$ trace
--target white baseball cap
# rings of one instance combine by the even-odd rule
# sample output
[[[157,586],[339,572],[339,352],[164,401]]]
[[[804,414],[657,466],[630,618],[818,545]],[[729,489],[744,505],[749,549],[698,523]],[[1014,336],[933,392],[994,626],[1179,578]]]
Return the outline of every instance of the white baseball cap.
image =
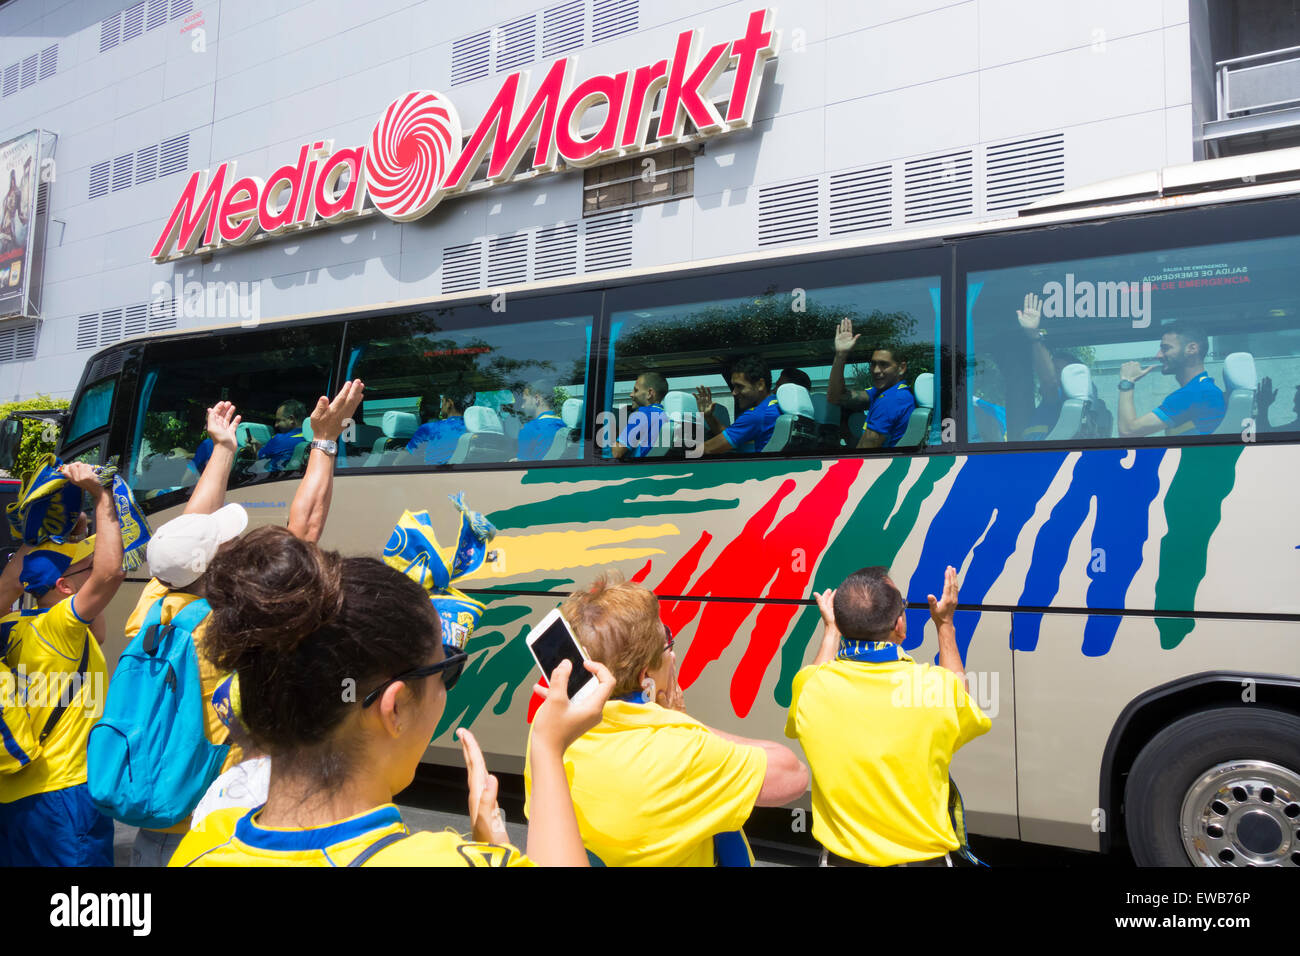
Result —
[[[194,582],[206,571],[221,544],[237,538],[248,525],[248,514],[240,504],[228,504],[211,514],[185,514],[166,523],[154,533],[147,546],[146,554],[151,575],[171,587],[182,588]]]

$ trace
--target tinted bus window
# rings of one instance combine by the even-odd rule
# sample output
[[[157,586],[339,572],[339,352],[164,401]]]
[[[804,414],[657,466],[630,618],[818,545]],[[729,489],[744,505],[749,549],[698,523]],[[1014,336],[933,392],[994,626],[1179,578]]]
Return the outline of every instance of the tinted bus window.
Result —
[[[1295,270],[1300,238],[1286,237],[1045,263],[968,274],[968,432],[970,441],[1102,440],[1220,435],[1236,441],[1260,433],[1300,431],[1300,283]]]
[[[501,313],[484,304],[350,322],[347,339],[347,375],[366,383],[366,397],[339,461],[349,468],[462,465],[580,459],[582,455],[591,333],[595,311],[590,297],[552,302],[520,302]]]
[[[213,446],[206,434],[206,408],[221,400],[233,401],[243,420],[237,431],[239,445],[230,486],[261,481],[302,470],[311,437],[307,418],[320,395],[330,393],[341,328],[337,325],[297,327],[244,334],[218,335],[150,345],[144,354],[126,472],[138,496],[147,500],[193,485],[207,464]]]
[[[768,274],[749,273],[712,284],[736,287],[747,279],[757,287],[750,294],[634,307],[612,311],[610,327],[614,382],[607,400],[608,456],[626,460],[699,455],[692,427],[704,426],[703,441],[723,433],[728,444],[704,445],[714,453],[827,454],[862,448],[916,448],[937,440],[938,420],[933,411],[938,390],[937,328],[940,306],[940,280],[938,275],[892,281],[800,286],[771,284]],[[700,414],[711,402],[712,416]],[[856,270],[839,266],[837,275]]]
[[[116,381],[116,378],[105,380],[89,387],[83,392],[72,415],[64,442],[70,443],[87,434],[107,425],[109,418]]]

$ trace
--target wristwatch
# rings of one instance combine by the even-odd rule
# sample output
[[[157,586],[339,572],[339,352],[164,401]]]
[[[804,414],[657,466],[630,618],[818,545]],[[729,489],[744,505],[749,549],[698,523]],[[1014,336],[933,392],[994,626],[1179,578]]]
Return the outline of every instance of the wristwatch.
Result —
[[[1132,391],[1135,387],[1135,383],[1131,380],[1121,379],[1118,384],[1119,391]]]
[[[310,443],[312,448],[316,448],[333,457],[337,457],[337,444],[334,440],[314,439]]]

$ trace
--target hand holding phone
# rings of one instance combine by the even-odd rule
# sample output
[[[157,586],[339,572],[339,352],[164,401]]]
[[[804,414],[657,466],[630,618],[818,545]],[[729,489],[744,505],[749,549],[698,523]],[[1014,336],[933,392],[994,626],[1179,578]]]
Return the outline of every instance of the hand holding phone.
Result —
[[[572,665],[568,673],[567,695],[570,701],[578,702],[597,687],[597,681],[583,666],[589,659],[559,609],[555,607],[527,635],[526,642],[543,676],[549,679],[561,662],[567,661]]]
[[[560,754],[585,733],[600,723],[604,706],[615,686],[614,676],[602,663],[588,660],[583,663],[589,679],[582,685],[588,688],[579,700],[569,699],[568,688],[571,684],[572,664],[566,658],[552,672],[548,688],[540,684],[534,685],[533,692],[546,699],[534,716],[532,724],[534,745],[541,743],[555,748]]]

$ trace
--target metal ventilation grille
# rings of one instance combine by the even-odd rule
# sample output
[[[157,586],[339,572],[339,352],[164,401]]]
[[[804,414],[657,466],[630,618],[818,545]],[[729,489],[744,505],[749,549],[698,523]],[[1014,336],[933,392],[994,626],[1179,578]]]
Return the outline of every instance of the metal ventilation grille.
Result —
[[[184,170],[188,164],[189,133],[185,133],[161,142],[158,174],[159,178]]]
[[[528,235],[524,233],[514,235],[494,237],[489,240],[488,253],[488,286],[493,287],[521,283],[527,281],[528,247]]]
[[[99,334],[99,344],[110,344],[122,339],[122,325],[123,315],[121,309],[114,309],[103,312],[100,317]]]
[[[176,300],[169,296],[158,301],[153,302],[149,308],[148,331],[152,332],[177,328]]]
[[[43,49],[40,54],[39,79],[42,81],[52,76],[57,72],[58,59],[58,45],[56,44]]]
[[[453,42],[451,58],[451,85],[454,86],[480,79],[488,75],[490,58],[491,30],[470,36],[461,38]]]
[[[124,317],[123,338],[143,334],[148,331],[148,303],[139,303],[125,307]]]
[[[171,5],[170,19],[174,20],[182,16],[189,14],[192,10],[192,0],[172,0]]]
[[[597,43],[622,34],[635,31],[638,26],[638,0],[594,0],[592,11],[592,42]]]
[[[98,342],[99,314],[94,313],[80,315],[78,319],[76,342],[76,349],[81,350],[95,348]]]
[[[534,257],[534,279],[538,280],[575,275],[577,270],[578,229],[576,224],[567,224],[547,227],[539,230],[537,234]]]
[[[601,217],[596,217],[585,220],[584,249],[584,271],[589,272],[628,267],[632,265],[632,237],[633,215],[630,209]]]
[[[144,28],[146,2],[142,1],[124,11],[123,17],[122,40],[124,41],[133,39],[142,35]]]
[[[584,38],[585,14],[584,0],[573,0],[550,8],[543,12],[542,40],[542,58],[549,58],[581,46]]]
[[[49,185],[46,181],[39,184],[37,192],[36,216],[39,218],[45,215],[48,207],[49,189]]]
[[[765,245],[814,239],[818,233],[818,180],[811,179],[798,182],[766,187],[759,189],[758,225],[759,245]]]
[[[482,243],[476,240],[470,243],[444,248],[442,263],[442,292],[456,292],[481,288],[482,256]]]
[[[986,150],[986,207],[989,211],[1019,208],[1040,197],[1063,191],[1065,182],[1064,170],[1065,162],[1063,133],[989,146]]]
[[[119,12],[104,19],[101,23],[101,33],[99,43],[99,52],[103,53],[117,46],[120,40],[121,22],[121,13]]]
[[[110,375],[114,375],[121,370],[125,355],[124,351],[118,350],[99,358],[92,364],[87,377],[88,381],[93,382]]]
[[[111,164],[108,160],[91,166],[89,181],[89,194],[88,198],[93,199],[106,195],[108,191]]]
[[[35,358],[36,327],[34,323],[20,328],[7,328],[0,332],[0,362],[27,360]]]
[[[39,54],[34,53],[23,60],[21,67],[21,88],[25,89],[34,85],[37,80],[38,72]]]
[[[118,157],[113,160],[112,188],[114,192],[130,187],[133,180],[133,154],[129,153]]]
[[[890,227],[892,219],[892,167],[885,165],[830,175],[829,185],[830,233],[833,236],[865,230]]]
[[[7,96],[11,95],[17,91],[20,77],[20,63],[15,63],[5,68],[3,76],[3,95]]]
[[[150,31],[164,24],[167,20],[169,0],[148,0],[148,9],[146,25],[146,29]]]
[[[136,154],[135,165],[135,183],[139,184],[152,181],[156,177],[159,148],[157,143],[140,149]]]
[[[536,39],[536,15],[529,15],[506,24],[498,28],[497,36],[496,67],[497,72],[511,69],[532,61],[535,57]]]
[[[972,151],[966,150],[918,160],[909,161],[905,164],[904,189],[905,221],[911,223],[972,215],[974,211]]]

